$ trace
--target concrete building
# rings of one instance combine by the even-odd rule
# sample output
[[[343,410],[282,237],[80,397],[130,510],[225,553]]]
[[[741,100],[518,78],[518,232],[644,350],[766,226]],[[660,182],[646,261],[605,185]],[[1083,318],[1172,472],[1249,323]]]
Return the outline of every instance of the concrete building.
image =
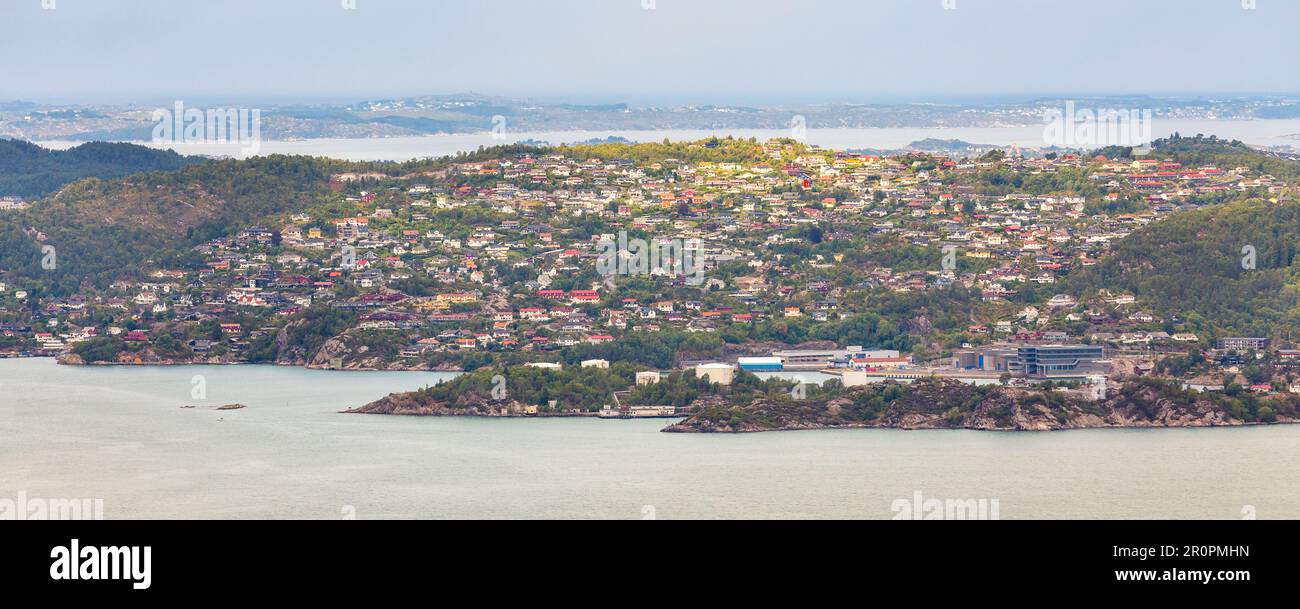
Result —
[[[780,359],[783,363],[783,370],[820,370],[832,367],[837,358],[847,358],[847,352],[843,350],[785,350],[773,352],[772,357]]]
[[[1020,368],[1027,377],[1043,377],[1096,372],[1095,363],[1105,358],[1102,347],[1079,345],[1025,345],[1018,348],[1018,357]]]
[[[697,378],[706,379],[712,383],[723,385],[730,385],[734,381],[735,369],[732,365],[719,363],[711,363],[697,366],[695,370]]]
[[[1217,345],[1220,349],[1240,351],[1263,351],[1267,349],[1272,341],[1268,338],[1234,337],[1218,339]]]
[[[778,357],[770,357],[766,358],[739,358],[738,362],[740,369],[752,372],[778,372],[783,370],[784,366],[784,361]]]
[[[851,346],[845,349],[827,350],[786,350],[773,352],[772,357],[782,360],[783,370],[821,370],[829,368],[860,367],[885,367],[896,368],[910,364],[910,358],[903,357],[900,352],[892,350],[867,350],[860,346]]]
[[[866,370],[845,370],[841,378],[842,385],[847,388],[863,386],[870,384]]]
[[[956,351],[953,355],[953,368],[960,370],[980,371],[989,372],[1011,372],[1019,369],[1018,361],[1019,355],[1018,350],[1014,348],[992,348]]]
[[[636,385],[640,386],[643,385],[653,385],[659,383],[661,378],[659,372],[651,371],[646,371],[644,372],[640,372],[636,374]]]
[[[1104,360],[1104,351],[1102,347],[1073,344],[1022,344],[993,346],[957,351],[952,356],[953,369],[994,373],[1007,373],[1017,376],[1037,377],[1094,375],[1103,372],[1097,362]]]

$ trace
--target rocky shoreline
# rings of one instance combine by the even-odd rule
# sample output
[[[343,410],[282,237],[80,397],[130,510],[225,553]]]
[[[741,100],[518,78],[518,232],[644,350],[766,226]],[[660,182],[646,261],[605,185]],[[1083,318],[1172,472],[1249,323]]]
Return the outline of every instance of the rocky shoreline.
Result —
[[[393,394],[364,406],[343,411],[342,414],[354,414],[431,417],[511,418],[553,418],[598,417],[598,412],[539,412],[538,408],[515,401],[485,402],[466,407],[456,407],[443,403],[429,403],[415,398],[410,394]]]
[[[925,379],[909,386],[859,388],[825,401],[793,402],[782,400],[760,399],[739,406],[715,397],[703,398],[692,406],[692,416],[663,430],[672,433],[746,433],[824,429],[974,430],[985,431],[1053,431],[1087,429],[1130,429],[1235,427],[1266,424],[1294,424],[1300,422],[1294,398],[1270,402],[1268,420],[1251,420],[1226,407],[1221,396],[1188,393],[1157,382],[1129,382],[1105,400],[1093,402],[1067,394],[999,387],[979,389],[958,382]],[[893,391],[889,400],[881,395]]]
[[[163,358],[144,358],[127,361],[103,361],[86,363],[78,354],[66,353],[55,358],[58,365],[79,366],[127,367],[138,366],[156,366],[171,367],[194,366],[247,366],[266,365],[286,367],[299,367],[311,370],[325,370],[367,372],[387,371],[408,372],[464,372],[460,367],[447,364],[430,367],[427,363],[408,365],[396,362],[384,367],[367,366],[356,362],[349,362],[340,367],[334,367],[328,364],[300,362],[249,362],[226,358],[198,358],[186,360],[179,360]]]
[[[1054,431],[1084,429],[1132,429],[1234,427],[1267,424],[1292,424],[1300,421],[1297,411],[1300,399],[1295,397],[1260,402],[1252,412],[1228,396],[1190,393],[1164,381],[1149,379],[1124,383],[1107,400],[1091,401],[1071,392],[974,386],[951,380],[923,379],[909,385],[890,383],[845,390],[822,399],[797,400],[781,397],[764,397],[735,401],[718,394],[698,397],[687,407],[682,419],[662,430],[671,433],[747,433],[827,429],[968,430],[991,431]],[[434,401],[416,392],[391,395],[346,413],[357,414],[448,417],[514,417],[597,416],[593,411],[539,412],[536,407],[514,401],[499,401],[480,396],[460,395],[451,403]]]
[[[1072,393],[1002,387],[976,387],[951,380],[923,379],[909,385],[889,383],[850,389],[820,400],[796,400],[766,397],[736,402],[717,395],[700,396],[686,407],[681,420],[662,429],[669,433],[721,433],[736,434],[827,429],[968,430],[989,431],[1050,431],[1099,429],[1208,428],[1300,423],[1300,396],[1285,395],[1247,400],[1256,405],[1244,409],[1239,399],[1221,394],[1187,392],[1158,379],[1129,379],[1104,400],[1090,401]],[[598,417],[596,410],[547,410],[513,400],[495,400],[482,395],[461,395],[454,404],[433,402],[414,393],[394,394],[343,413],[401,416],[508,418],[553,418]],[[62,365],[130,366],[260,365],[214,358],[188,361],[85,362],[72,353],[57,359]],[[270,365],[302,367],[315,370],[373,371],[460,371],[454,368],[406,367],[370,368],[355,364],[339,368],[310,363],[276,362]]]

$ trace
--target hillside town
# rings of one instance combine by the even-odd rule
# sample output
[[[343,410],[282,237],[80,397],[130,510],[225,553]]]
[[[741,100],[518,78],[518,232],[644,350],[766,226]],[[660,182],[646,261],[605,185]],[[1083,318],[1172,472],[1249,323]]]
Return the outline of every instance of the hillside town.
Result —
[[[1219,389],[1261,359],[1294,362],[1298,352],[1263,338],[1211,336],[1189,330],[1178,316],[1157,316],[1134,294],[1107,288],[1080,295],[1060,286],[1070,272],[1097,264],[1114,242],[1179,210],[1247,195],[1276,200],[1289,185],[1252,166],[1186,165],[1169,158],[1113,158],[1063,153],[1029,158],[1013,149],[966,158],[917,153],[883,156],[839,152],[786,139],[763,142],[711,139],[684,148],[695,161],[623,147],[634,156],[590,156],[569,148],[504,151],[492,158],[455,159],[433,169],[402,175],[380,170],[334,173],[327,196],[309,210],[269,217],[188,251],[190,264],[140,269],[138,277],[60,297],[33,294],[23,280],[0,269],[0,356],[57,356],[70,363],[291,363],[325,368],[466,369],[506,356],[522,362],[550,362],[570,348],[621,343],[639,334],[697,335],[717,348],[678,353],[672,367],[720,363],[758,370],[846,368],[902,377],[931,374],[1000,378],[1154,373],[1162,356],[1200,353],[1218,369],[1193,383]],[[957,294],[972,303],[947,319],[905,314],[910,302],[940,309]],[[1079,352],[1068,367],[1035,367],[1025,350]],[[841,340],[818,329],[842,326],[871,315],[872,331]],[[1240,381],[1260,392],[1294,389],[1253,373]],[[302,339],[303,327],[329,329],[319,340]],[[29,203],[7,199],[0,213]]]

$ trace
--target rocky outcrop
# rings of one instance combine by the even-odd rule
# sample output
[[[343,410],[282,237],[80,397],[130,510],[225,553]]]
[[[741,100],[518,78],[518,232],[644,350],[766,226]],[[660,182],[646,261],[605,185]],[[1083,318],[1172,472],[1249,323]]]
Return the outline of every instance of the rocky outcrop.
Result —
[[[81,356],[73,352],[66,352],[56,357],[56,362],[61,365],[83,366],[87,365],[98,366],[174,366],[197,365],[228,365],[241,363],[233,354],[220,357],[196,355],[192,357],[183,358],[161,357],[149,348],[136,352],[120,352],[115,359],[110,361],[99,361],[87,363]]]
[[[1206,394],[1192,394],[1159,382],[1139,381],[1122,385],[1112,397],[1095,403],[1068,393],[995,387],[978,388],[955,381],[924,379],[908,386],[891,384],[857,388],[820,402],[760,398],[737,406],[715,395],[697,400],[691,407],[692,416],[664,430],[681,433],[742,433],[783,430],[843,428],[938,429],[965,429],[999,431],[1046,431],[1095,428],[1150,428],[1236,426],[1261,423],[1300,423],[1294,401],[1269,400],[1270,418],[1249,420],[1233,413],[1231,398]]]
[[[311,369],[362,371],[436,371],[457,372],[461,369],[453,363],[449,362],[434,366],[421,359],[396,359],[393,352],[382,352],[371,349],[360,337],[346,333],[334,337],[325,342],[310,360],[301,365]]]
[[[458,416],[481,417],[514,417],[537,416],[537,407],[510,400],[497,401],[488,399],[473,401],[468,400],[463,404],[453,404],[432,401],[415,392],[390,395],[373,403],[354,409],[343,411],[348,414],[362,414],[412,416]]]

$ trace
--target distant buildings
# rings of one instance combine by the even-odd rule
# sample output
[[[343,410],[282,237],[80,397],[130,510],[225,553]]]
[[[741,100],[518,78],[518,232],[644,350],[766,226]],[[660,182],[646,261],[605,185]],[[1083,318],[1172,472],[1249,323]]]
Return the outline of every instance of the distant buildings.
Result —
[[[1234,337],[1218,339],[1217,344],[1218,348],[1228,350],[1243,351],[1263,351],[1267,350],[1271,342],[1270,338],[1261,338]]]
[[[1076,345],[1030,346],[1020,346],[1018,350],[1019,364],[1024,374],[1031,377],[1041,377],[1094,371],[1095,363],[1105,358],[1102,347]]]
[[[771,358],[757,358],[765,360],[780,359],[784,370],[821,370],[829,368],[896,368],[903,367],[911,363],[911,358],[902,356],[901,352],[889,350],[868,350],[858,346],[851,346],[846,349],[828,350],[786,350],[773,352]]]
[[[953,367],[959,370],[967,370],[991,372],[1009,372],[1014,368],[1018,369],[1019,353],[1014,347],[987,347],[976,350],[966,350],[958,351],[953,354]]]
[[[1023,345],[997,345],[976,349],[958,351],[953,354],[953,367],[959,370],[1008,373],[1018,376],[1037,377],[1042,378],[1054,376],[1093,374],[1100,372],[1098,362],[1105,360],[1103,347],[1082,345]]]
[[[743,370],[751,372],[778,372],[783,370],[784,366],[783,360],[779,357],[765,357],[763,358],[739,358],[738,363],[739,367]]]
[[[820,370],[832,367],[834,362],[838,358],[847,358],[848,353],[844,350],[785,350],[773,352],[771,357],[782,361],[784,370]]]
[[[735,372],[735,368],[729,364],[713,363],[708,364],[702,364],[696,367],[695,371],[698,378],[705,379],[714,384],[729,385],[734,381]]]

